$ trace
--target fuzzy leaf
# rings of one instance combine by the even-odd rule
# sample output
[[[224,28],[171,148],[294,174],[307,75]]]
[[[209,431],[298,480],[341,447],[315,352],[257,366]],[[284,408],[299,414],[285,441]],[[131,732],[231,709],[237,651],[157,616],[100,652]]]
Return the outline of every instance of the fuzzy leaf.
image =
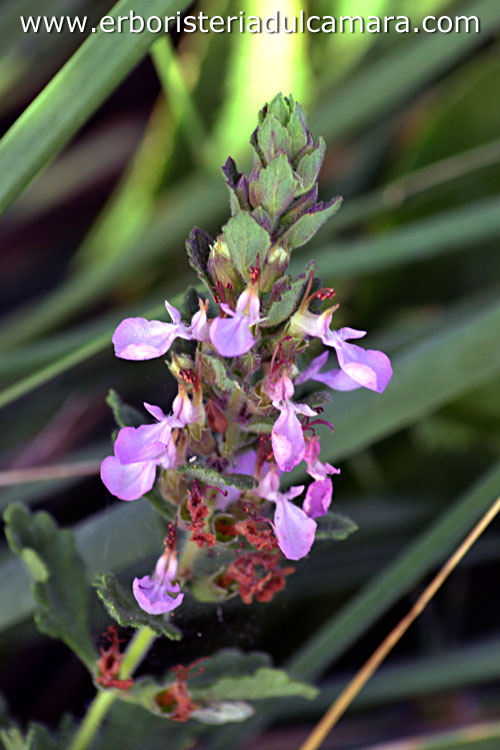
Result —
[[[121,626],[139,628],[145,626],[149,627],[159,636],[164,635],[173,640],[179,640],[183,637],[180,630],[162,615],[151,615],[140,608],[133,595],[132,590],[125,589],[111,573],[105,573],[95,576],[92,585],[96,588],[97,593],[109,615],[118,622]]]
[[[271,434],[273,426],[276,420],[276,417],[258,417],[253,421],[249,422],[244,428],[245,432],[265,435],[266,434]]]
[[[298,186],[298,182],[292,170],[287,157],[284,153],[280,153],[266,168],[261,170],[259,180],[259,189],[262,205],[272,219],[273,219],[285,212],[293,199]]]
[[[288,246],[292,248],[296,248],[301,246],[308,242],[328,219],[338,211],[342,202],[342,197],[337,197],[320,209],[306,213],[283,234],[282,240],[287,242]]]
[[[215,352],[205,351],[201,355],[201,372],[202,380],[207,382],[211,385],[215,386],[225,392],[232,392],[236,388],[241,388],[242,384],[238,379],[227,367],[224,361]]]
[[[291,679],[285,671],[272,668],[268,654],[258,652],[245,654],[236,649],[224,649],[203,662],[204,671],[193,677],[190,686],[190,691],[194,699],[207,701],[240,700],[255,700],[267,698],[293,695],[314,698],[318,692],[314,687]]]
[[[201,279],[207,282],[210,288],[210,278],[207,271],[207,264],[211,245],[214,243],[209,234],[200,228],[195,226],[190,233],[185,244],[190,265]]]
[[[285,671],[267,667],[262,667],[252,674],[243,676],[225,676],[203,690],[196,691],[196,695],[207,700],[216,699],[257,700],[267,698],[290,696],[300,696],[311,699],[315,698],[318,693],[317,689],[310,685],[291,679]]]
[[[111,408],[117,425],[121,428],[128,426],[136,427],[144,423],[144,415],[133,407],[126,404],[115,390],[110,389],[107,396],[106,401],[107,405]]]
[[[281,299],[274,301],[270,306],[265,319],[260,325],[263,327],[273,327],[281,324],[290,318],[297,309],[304,292],[307,280],[304,274],[290,281],[290,288],[281,293]]]
[[[36,578],[31,590],[37,605],[34,618],[37,626],[41,632],[64,641],[86,665],[91,670],[97,657],[88,629],[87,590],[85,567],[76,549],[74,537],[70,531],[59,529],[49,514],[42,512],[32,514],[21,504],[10,504],[4,513],[5,533],[11,550],[27,562],[30,572]]]
[[[286,129],[272,113],[268,113],[265,118],[262,124],[258,129],[257,138],[260,149],[265,159],[266,164],[269,164],[278,154],[282,153],[288,156],[291,146],[291,139]]]
[[[326,516],[319,517],[315,519],[317,523],[316,540],[345,540],[347,537],[358,529],[357,524],[347,516],[335,510],[330,510]]]
[[[275,116],[283,126],[287,127],[290,117],[290,109],[287,98],[282,95],[282,93],[278,93],[269,104],[267,108],[267,112]]]
[[[240,212],[229,220],[223,228],[223,235],[230,253],[231,258],[244,279],[249,279],[250,267],[256,264],[258,257],[261,264],[264,262],[265,256],[270,243],[270,238],[267,232],[247,212]]]
[[[303,150],[307,146],[309,138],[305,113],[300,105],[301,104],[294,102],[292,111],[288,125],[288,131],[291,137],[291,142],[292,158],[295,159]]]
[[[324,406],[330,404],[332,400],[332,396],[330,392],[325,390],[317,390],[300,399],[300,403],[306,404],[313,409]]]
[[[326,145],[324,139],[320,136],[317,147],[310,153],[303,156],[298,165],[296,172],[302,182],[302,191],[306,192],[312,189],[315,183],[317,182],[326,151]]]
[[[221,474],[211,468],[205,466],[193,464],[185,464],[177,467],[178,472],[186,475],[190,478],[199,480],[208,485],[214,485],[233,486],[240,490],[252,490],[257,484],[256,478],[243,474]]]

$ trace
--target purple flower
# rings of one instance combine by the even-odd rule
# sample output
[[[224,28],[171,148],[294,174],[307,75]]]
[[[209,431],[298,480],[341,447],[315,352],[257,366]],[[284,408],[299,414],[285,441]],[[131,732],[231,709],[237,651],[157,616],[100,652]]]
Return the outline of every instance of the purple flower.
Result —
[[[331,503],[333,489],[331,479],[327,478],[315,481],[308,487],[304,501],[303,506],[304,511],[310,518],[314,518],[325,515]]]
[[[111,493],[123,500],[132,501],[140,498],[153,487],[158,465],[163,469],[175,468],[177,464],[176,442],[172,440],[172,431],[199,420],[200,413],[190,400],[182,385],[180,385],[178,394],[174,400],[172,416],[166,416],[160,407],[144,403],[145,407],[159,423],[122,428],[119,432],[114,445],[114,455],[104,459],[101,465],[101,479]]]
[[[281,470],[287,472],[292,470],[304,457],[306,446],[302,426],[297,416],[297,412],[307,416],[315,416],[316,412],[304,404],[295,404],[290,400],[294,393],[294,385],[286,373],[275,382],[269,377],[264,385],[264,390],[271,399],[273,406],[279,410],[280,414],[273,427],[271,435],[271,440],[275,459],[278,466]]]
[[[271,469],[260,483],[257,492],[260,496],[276,504],[273,526],[275,531],[279,547],[287,559],[297,560],[306,556],[310,550],[314,541],[317,524],[306,512],[290,501],[303,492],[304,486],[292,486],[287,493],[279,493],[279,478],[277,472]]]
[[[179,311],[165,300],[165,305],[173,323],[166,323],[154,320],[149,321],[141,317],[129,318],[122,321],[115,330],[112,339],[117,357],[130,360],[147,360],[161,356],[169,350],[176,338],[181,338],[189,340],[209,341],[208,330],[208,323],[206,313],[207,305],[200,301],[200,309],[192,318],[190,326],[183,323]]]
[[[392,376],[392,368],[389,358],[382,352],[375,350],[366,350],[356,345],[347,343],[347,340],[365,337],[366,332],[346,327],[338,330],[330,329],[331,318],[336,307],[332,307],[319,315],[315,315],[309,312],[299,309],[291,319],[292,330],[297,330],[304,334],[320,338],[325,345],[335,348],[341,370],[350,380],[362,386],[379,393],[383,392]],[[329,375],[337,390],[351,390],[350,381],[337,375],[335,371],[323,374],[323,378]],[[325,381],[318,377],[318,372],[326,359],[317,367],[312,368],[313,375],[309,374],[309,378]]]
[[[172,611],[181,604],[184,596],[180,591],[179,583],[174,582],[177,571],[177,563],[175,555],[166,553],[159,558],[152,577],[147,575],[141,578],[135,578],[133,582],[133,593],[140,607],[150,614],[157,615]]]
[[[249,328],[260,321],[260,300],[254,285],[251,285],[240,294],[234,312],[227,303],[220,303],[220,307],[229,317],[222,318],[218,317],[213,320],[210,326],[210,340],[219,354],[224,357],[241,356],[249,351],[255,343],[255,339]]]

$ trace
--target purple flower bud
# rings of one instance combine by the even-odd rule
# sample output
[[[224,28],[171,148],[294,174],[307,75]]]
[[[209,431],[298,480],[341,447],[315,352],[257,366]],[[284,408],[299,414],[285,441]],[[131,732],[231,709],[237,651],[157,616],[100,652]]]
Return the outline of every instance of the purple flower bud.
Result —
[[[188,340],[194,339],[208,342],[208,323],[206,317],[206,307],[200,300],[200,311],[194,315],[190,327],[182,322],[180,312],[165,300],[165,305],[173,323],[166,323],[159,321],[149,321],[141,317],[127,318],[120,323],[114,333],[112,339],[117,357],[130,360],[147,360],[161,356],[169,350],[176,338],[182,338]]]
[[[326,514],[331,503],[333,489],[331,480],[328,478],[314,482],[308,487],[303,505],[303,509],[310,518],[315,518]]]
[[[133,582],[133,593],[140,607],[145,611],[154,615],[160,615],[171,611],[182,603],[184,596],[180,591],[179,583],[174,583],[177,571],[177,563],[175,554],[170,555],[165,554],[158,560],[153,577],[147,575],[141,578],[135,578]]]

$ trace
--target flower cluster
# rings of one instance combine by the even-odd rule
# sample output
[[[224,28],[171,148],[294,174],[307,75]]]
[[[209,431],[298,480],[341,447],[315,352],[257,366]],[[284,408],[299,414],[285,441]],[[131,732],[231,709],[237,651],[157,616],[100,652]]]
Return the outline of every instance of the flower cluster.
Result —
[[[171,323],[134,317],[122,321],[112,337],[117,357],[135,361],[169,356],[169,367],[179,386],[169,415],[158,406],[143,405],[156,422],[121,428],[114,444],[114,455],[103,460],[101,478],[111,493],[126,501],[136,500],[153,490],[165,503],[165,514],[174,521],[153,575],[134,580],[133,589],[138,604],[150,614],[165,614],[182,604],[181,587],[190,587],[218,600],[240,593],[243,602],[268,601],[285,586],[285,579],[294,569],[283,565],[283,559],[296,561],[307,556],[314,542],[318,518],[327,514],[332,500],[332,476],[340,471],[320,458],[320,441],[315,428],[319,423],[334,427],[321,418],[321,402],[295,392],[304,384],[307,393],[315,382],[341,392],[363,387],[382,394],[393,374],[387,355],[349,342],[364,337],[366,332],[344,327],[336,329],[331,325],[338,305],[321,307],[334,296],[334,289],[323,287],[313,268],[295,279],[286,273],[292,250],[306,243],[341,204],[339,198],[325,204],[318,202],[318,176],[325,151],[324,141],[314,142],[299,104],[279,95],[259,114],[259,124],[250,141],[256,154],[250,175],[240,174],[231,158],[223,168],[229,188],[232,215],[215,241],[197,227],[186,242],[189,260],[208,291],[194,299],[190,291],[185,298],[186,316],[166,301]],[[231,554],[230,561],[207,580],[181,558],[178,572],[176,548],[178,530],[188,538],[186,548],[201,550],[218,546]],[[300,465],[309,482],[291,487],[286,475]],[[326,349],[307,363],[309,344],[318,341]],[[331,349],[335,353],[336,366],[326,367]]]

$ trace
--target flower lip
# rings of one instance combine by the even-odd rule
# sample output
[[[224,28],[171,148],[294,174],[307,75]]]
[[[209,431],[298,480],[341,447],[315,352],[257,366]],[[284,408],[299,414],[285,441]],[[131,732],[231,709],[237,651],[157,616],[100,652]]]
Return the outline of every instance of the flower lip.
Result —
[[[174,581],[177,573],[177,562],[175,553],[168,551],[158,559],[153,576],[145,576],[141,578],[135,578],[133,584],[133,592],[137,602],[142,609],[150,614],[163,614],[176,608],[182,603],[184,596],[180,589],[180,585]]]

